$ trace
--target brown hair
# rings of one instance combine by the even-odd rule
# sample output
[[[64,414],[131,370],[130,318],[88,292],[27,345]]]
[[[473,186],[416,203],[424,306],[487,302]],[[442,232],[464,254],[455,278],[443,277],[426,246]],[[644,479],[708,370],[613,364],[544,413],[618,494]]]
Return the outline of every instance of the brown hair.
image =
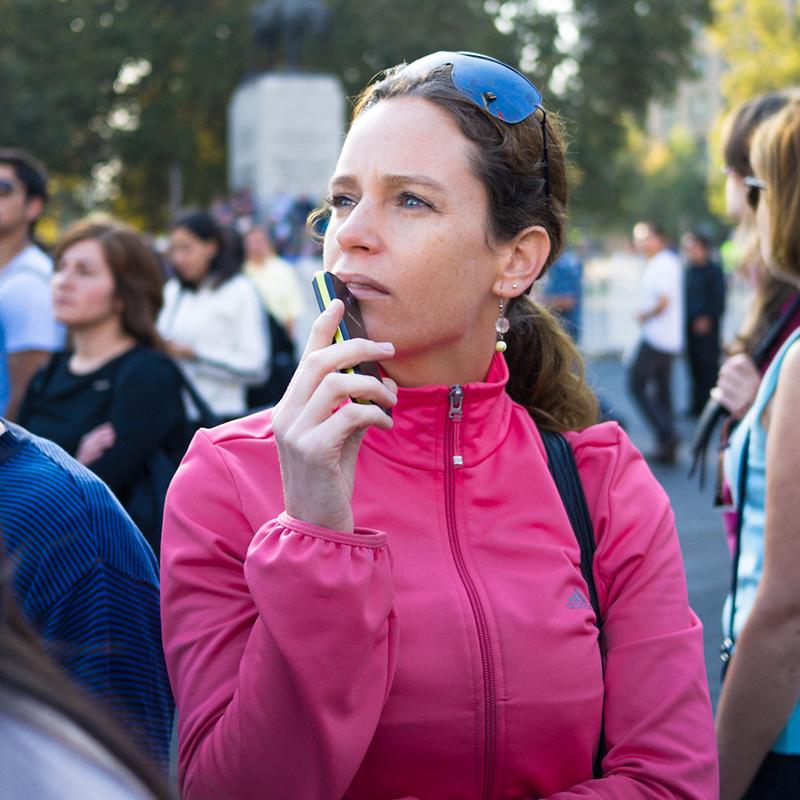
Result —
[[[789,301],[797,290],[766,270],[761,261],[755,230],[750,230],[745,241],[742,266],[758,266],[758,283],[754,299],[741,332],[737,336],[731,352],[744,351],[753,355]],[[781,111],[791,100],[800,98],[800,88],[793,87],[780,91],[763,94],[741,104],[728,114],[723,124],[722,135],[723,154],[726,165],[741,177],[752,176],[751,145],[755,132],[761,124]]]
[[[475,148],[471,167],[486,189],[489,207],[487,238],[491,241],[507,241],[529,226],[540,225],[547,231],[552,246],[544,268],[556,259],[564,244],[566,227],[568,194],[562,125],[553,112],[546,113],[547,164],[545,169],[542,124],[537,112],[518,124],[507,124],[477,106],[459,92],[451,81],[448,67],[440,67],[423,76],[404,77],[402,64],[385,73],[383,78],[365,89],[356,102],[353,119],[382,100],[410,96],[426,99],[448,113]],[[597,406],[595,398],[585,381],[581,356],[556,319],[524,295],[508,302],[508,316],[511,326],[506,338],[509,347],[506,355],[510,376],[506,389],[512,399],[524,406],[540,428],[560,431],[587,427],[597,421]]]
[[[139,233],[132,228],[114,219],[90,217],[71,225],[54,249],[54,260],[56,264],[68,248],[81,241],[93,240],[99,243],[108,266],[115,280],[116,294],[122,305],[122,323],[124,330],[140,344],[162,350],[164,343],[156,328],[156,320],[163,303],[163,288],[165,277],[158,258]]]
[[[722,138],[723,155],[726,165],[743,178],[753,174],[750,158],[751,142],[755,131],[760,124],[780,111],[792,97],[800,97],[800,89],[788,89],[782,91],[763,94],[742,103],[727,115],[724,121],[721,134]]]
[[[767,200],[769,204],[771,257],[776,271],[796,280],[800,277],[800,98],[788,102],[782,110],[760,126],[753,138],[751,157],[755,172],[767,185]]]

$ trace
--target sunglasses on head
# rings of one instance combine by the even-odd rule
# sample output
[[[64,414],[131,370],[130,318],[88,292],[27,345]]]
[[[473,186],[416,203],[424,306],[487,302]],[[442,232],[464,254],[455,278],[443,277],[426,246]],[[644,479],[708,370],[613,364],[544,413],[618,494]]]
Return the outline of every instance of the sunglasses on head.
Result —
[[[767,184],[760,179],[754,176],[747,176],[743,178],[743,182],[747,188],[746,197],[747,203],[754,212],[758,207],[761,191],[767,190]]]
[[[17,188],[17,184],[10,180],[6,179],[0,179],[0,197],[7,197],[13,194]]]
[[[477,106],[503,122],[514,125],[522,122],[539,110],[541,115],[543,173],[548,197],[550,196],[546,127],[546,113],[542,105],[542,96],[538,89],[523,75],[512,67],[494,58],[476,53],[440,51],[420,58],[404,67],[400,74],[412,78],[424,76],[442,66],[451,66],[450,79],[454,87],[465,97]]]

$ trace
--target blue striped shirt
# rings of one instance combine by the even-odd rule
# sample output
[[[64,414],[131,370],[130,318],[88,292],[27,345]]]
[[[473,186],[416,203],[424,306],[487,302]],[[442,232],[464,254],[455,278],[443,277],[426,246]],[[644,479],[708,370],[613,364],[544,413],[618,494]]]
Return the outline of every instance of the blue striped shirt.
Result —
[[[75,681],[106,709],[122,729],[130,731],[149,755],[165,768],[168,762],[173,706],[161,645],[158,569],[152,550],[104,482],[54,444],[5,421],[6,431],[0,438],[0,531],[6,556],[11,560],[13,593],[26,618],[40,632],[51,655]]]

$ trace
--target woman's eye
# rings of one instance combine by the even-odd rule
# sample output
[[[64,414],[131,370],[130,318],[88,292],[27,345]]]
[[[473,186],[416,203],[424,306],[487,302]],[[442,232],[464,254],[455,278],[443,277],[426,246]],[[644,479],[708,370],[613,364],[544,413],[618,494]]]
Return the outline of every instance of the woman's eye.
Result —
[[[429,208],[430,204],[416,195],[409,192],[402,192],[398,197],[398,202],[402,207],[411,209],[424,208]]]
[[[346,208],[355,205],[355,200],[347,195],[337,194],[329,197],[327,200],[328,205],[335,209],[340,208]]]

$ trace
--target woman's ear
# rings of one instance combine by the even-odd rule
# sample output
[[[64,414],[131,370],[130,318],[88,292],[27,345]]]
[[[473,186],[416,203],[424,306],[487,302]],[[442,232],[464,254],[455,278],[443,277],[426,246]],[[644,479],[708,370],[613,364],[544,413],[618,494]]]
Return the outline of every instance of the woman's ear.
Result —
[[[550,253],[551,244],[549,235],[544,227],[537,225],[526,228],[520,232],[503,248],[504,254],[493,289],[495,294],[513,297],[521,295],[540,275]]]

